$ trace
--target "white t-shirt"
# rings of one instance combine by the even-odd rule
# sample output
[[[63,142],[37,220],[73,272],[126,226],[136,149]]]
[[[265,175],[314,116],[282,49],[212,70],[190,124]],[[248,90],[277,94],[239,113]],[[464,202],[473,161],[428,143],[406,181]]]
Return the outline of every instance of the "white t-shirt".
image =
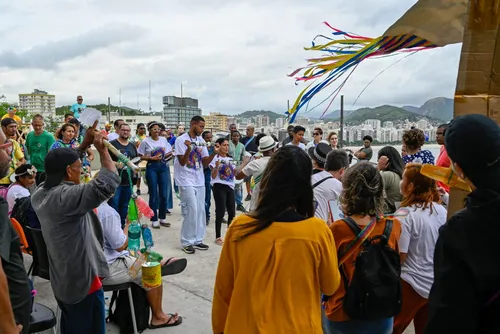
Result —
[[[289,143],[285,145],[291,145],[296,146],[304,150],[306,150],[306,145],[300,142],[299,143],[298,145],[293,144],[292,142]]]
[[[155,156],[161,153],[162,155],[162,162],[167,162],[165,157],[168,153],[172,152],[172,147],[164,137],[159,137],[158,140],[154,140],[150,137],[146,137],[141,143],[137,150],[140,155],[147,156]]]
[[[205,181],[202,160],[202,158],[207,157],[209,154],[206,146],[200,146],[191,150],[185,166],[182,166],[179,161],[179,158],[175,159],[174,166],[174,176],[177,186],[205,186]],[[184,155],[187,149],[185,142],[187,140],[196,143],[206,143],[200,135],[195,138],[191,138],[188,132],[176,138],[175,145],[175,153],[177,157]]]
[[[221,161],[219,166],[219,170],[217,173],[216,178],[211,177],[211,185],[218,183],[226,185],[234,189],[235,185],[235,166],[229,162],[233,161],[233,159],[229,157],[222,157],[217,154],[209,165],[212,169],[216,167],[216,162]]]
[[[399,219],[402,224],[402,231],[399,243],[399,249],[401,253],[407,253],[407,257],[401,268],[401,278],[413,287],[416,292],[424,298],[428,298],[434,279],[433,270],[433,262],[435,246],[439,235],[439,229],[446,221],[447,215],[447,211],[441,204],[433,203],[433,211],[431,215],[430,209],[423,210],[414,206],[408,207],[409,215]]]
[[[123,246],[127,238],[121,227],[121,220],[119,214],[110,206],[104,201],[97,209],[97,215],[102,225],[104,237],[104,254],[108,264],[112,264],[119,257],[128,255],[128,251],[124,250],[120,252],[115,250]]]
[[[325,171],[321,171],[316,173],[312,175],[311,180],[312,185],[326,178],[331,177],[331,178],[324,181],[313,189],[314,197],[315,202],[316,201],[317,205],[315,213],[315,216],[324,220],[328,222],[329,214],[329,201],[338,201],[338,199],[342,190],[342,183],[338,180],[334,178],[330,173]]]
[[[8,211],[9,217],[11,213],[15,204],[16,199],[30,196],[30,193],[28,189],[20,185],[16,184],[14,184],[9,188],[7,193],[6,198],[8,205]]]
[[[258,198],[260,189],[260,182],[263,173],[270,159],[270,156],[266,156],[259,158],[252,161],[245,166],[242,171],[246,176],[253,176],[255,185],[252,191],[252,196],[249,209],[250,211],[255,210],[258,202]]]
[[[306,146],[306,150],[307,150],[312,147],[316,147],[318,145],[314,143],[314,140],[311,140]],[[328,144],[328,142],[324,140],[321,140],[320,143],[323,143]]]
[[[110,133],[107,135],[108,139],[108,141],[111,141],[119,138],[119,134],[115,132],[111,132],[113,133]]]

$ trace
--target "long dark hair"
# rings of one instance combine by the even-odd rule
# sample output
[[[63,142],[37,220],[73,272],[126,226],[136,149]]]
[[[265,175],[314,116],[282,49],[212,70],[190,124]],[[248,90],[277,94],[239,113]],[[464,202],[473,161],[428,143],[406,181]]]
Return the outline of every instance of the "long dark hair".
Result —
[[[240,240],[248,236],[259,232],[269,227],[276,221],[276,217],[290,209],[294,210],[299,214],[307,218],[314,217],[313,196],[313,192],[311,182],[312,163],[310,158],[304,150],[291,144],[278,150],[270,159],[262,177],[257,208],[248,215],[255,220],[240,227],[245,230],[243,236],[237,237],[236,240]]]
[[[378,154],[378,158],[379,160],[381,156],[385,156],[389,159],[387,168],[384,170],[394,172],[402,178],[403,173],[404,169],[404,163],[399,152],[393,147],[391,146],[386,146],[379,150]]]

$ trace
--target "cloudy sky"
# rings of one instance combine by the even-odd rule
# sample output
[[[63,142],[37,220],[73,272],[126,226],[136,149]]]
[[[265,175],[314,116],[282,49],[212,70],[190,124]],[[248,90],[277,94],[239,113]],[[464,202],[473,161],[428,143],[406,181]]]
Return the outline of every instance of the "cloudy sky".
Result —
[[[30,93],[35,87],[56,94],[57,105],[74,103],[77,94],[83,95],[87,104],[106,103],[108,95],[113,103],[118,105],[120,87],[122,104],[136,108],[139,97],[139,108],[148,109],[148,80],[152,82],[152,110],[161,110],[161,97],[165,95],[179,95],[182,82],[184,96],[197,97],[204,112],[217,111],[232,114],[253,109],[265,109],[284,113],[288,99],[292,104],[302,87],[285,75],[306,64],[305,59],[315,55],[303,50],[317,34],[331,32],[321,22],[328,21],[332,26],[365,36],[378,37],[417,0],[358,0],[354,1],[328,0],[150,0],[142,2],[135,0],[39,0],[0,1],[1,19],[0,34],[0,95],[5,94],[9,102],[16,102],[18,93]],[[404,59],[384,72],[365,90],[355,107],[385,105],[420,105],[430,98],[438,96],[453,97],[459,60],[460,44],[423,52]],[[371,80],[399,58],[371,60],[359,66],[343,89],[348,109]]]

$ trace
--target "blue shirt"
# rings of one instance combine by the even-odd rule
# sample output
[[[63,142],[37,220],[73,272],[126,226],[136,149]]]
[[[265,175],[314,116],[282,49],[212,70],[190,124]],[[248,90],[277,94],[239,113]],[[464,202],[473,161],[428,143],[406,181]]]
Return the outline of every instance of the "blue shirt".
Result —
[[[74,117],[78,119],[80,115],[87,107],[85,104],[80,104],[76,103],[71,106],[70,110],[73,114]]]

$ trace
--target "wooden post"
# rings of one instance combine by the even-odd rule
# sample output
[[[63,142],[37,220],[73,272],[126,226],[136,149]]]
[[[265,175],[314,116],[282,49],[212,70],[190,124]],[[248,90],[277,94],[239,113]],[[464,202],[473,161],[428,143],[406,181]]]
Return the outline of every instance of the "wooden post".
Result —
[[[456,91],[454,101],[454,117],[468,114],[481,114],[486,115],[500,124],[500,1],[488,0],[470,0],[464,30],[464,35],[459,68]],[[448,210],[448,218],[464,207],[464,200],[467,193],[453,188],[450,194],[450,202]]]

